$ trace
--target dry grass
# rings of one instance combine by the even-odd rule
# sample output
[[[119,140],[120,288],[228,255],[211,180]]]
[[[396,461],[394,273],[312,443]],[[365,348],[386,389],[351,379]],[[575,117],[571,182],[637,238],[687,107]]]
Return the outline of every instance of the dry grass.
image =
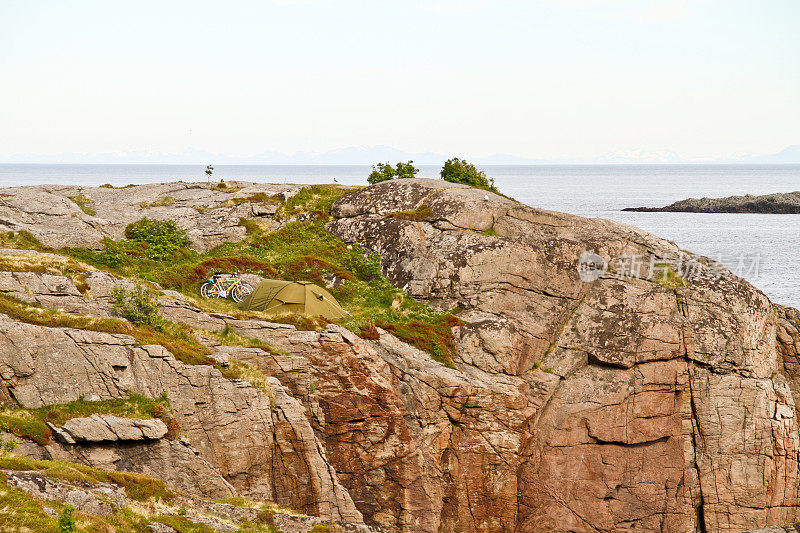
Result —
[[[79,206],[82,211],[86,214],[92,216],[96,215],[96,211],[88,205],[94,203],[94,200],[83,195],[78,195],[67,197],[72,201]]]
[[[178,360],[191,365],[199,364],[210,365],[214,363],[208,348],[199,344],[191,334],[191,328],[181,324],[167,323],[162,331],[157,331],[148,326],[135,326],[129,322],[118,319],[94,317],[41,308],[30,305],[9,296],[0,294],[0,312],[23,322],[49,327],[57,327],[83,329],[106,333],[131,335],[140,345],[158,344],[170,351]]]
[[[223,205],[228,206],[234,206],[246,203],[262,203],[266,204],[279,205],[283,203],[283,197],[280,195],[274,195],[270,196],[263,192],[259,192],[250,196],[233,198],[226,200]]]
[[[0,271],[15,272],[34,272],[65,276],[70,279],[82,294],[86,294],[88,287],[86,280],[86,272],[93,270],[90,266],[71,258],[65,257],[52,257],[33,254],[18,255],[4,254],[0,253]]]
[[[109,471],[83,465],[60,461],[36,460],[3,453],[0,457],[0,468],[10,470],[28,470],[41,472],[51,477],[69,482],[100,483],[114,483],[124,488],[129,498],[138,501],[146,501],[153,498],[169,501],[173,499],[174,493],[168,489],[164,482],[147,475],[120,471]]]
[[[213,186],[213,189],[219,192],[226,193],[233,193],[237,192],[243,188],[239,186],[230,186],[225,183],[223,179],[219,183]]]
[[[148,209],[154,207],[161,207],[170,206],[174,205],[177,201],[174,197],[168,196],[159,199],[152,202],[148,202],[144,201],[139,204],[142,209]]]

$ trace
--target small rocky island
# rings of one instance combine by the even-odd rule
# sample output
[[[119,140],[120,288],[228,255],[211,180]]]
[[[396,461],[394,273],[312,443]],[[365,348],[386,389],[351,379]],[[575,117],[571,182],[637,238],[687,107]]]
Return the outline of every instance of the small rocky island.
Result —
[[[664,207],[634,207],[624,208],[623,211],[644,212],[685,212],[708,213],[751,213],[774,214],[800,214],[800,191],[785,193],[778,193],[756,196],[752,195],[732,196],[721,198],[691,198],[679,201]]]

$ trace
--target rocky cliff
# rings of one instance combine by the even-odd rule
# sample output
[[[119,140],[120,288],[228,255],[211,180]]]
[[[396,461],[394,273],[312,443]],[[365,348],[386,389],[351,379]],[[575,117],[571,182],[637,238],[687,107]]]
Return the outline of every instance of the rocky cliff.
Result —
[[[140,343],[134,335],[101,331],[97,320],[117,320],[110,290],[130,282],[56,254],[14,250],[0,251],[0,293],[28,311],[0,314],[0,393],[6,403],[31,410],[88,397],[101,402],[135,393],[152,398],[167,395],[182,438],[111,437],[73,443],[59,426],[47,445],[17,438],[17,454],[155,475],[175,488],[204,498],[232,495],[271,501],[326,520],[407,532],[514,531],[737,531],[793,522],[798,519],[798,454],[800,446],[794,397],[800,392],[800,314],[772,304],[760,291],[706,259],[682,252],[673,244],[623,224],[539,210],[491,193],[434,180],[413,179],[387,182],[345,194],[333,204],[326,227],[338,240],[380,253],[383,274],[406,293],[438,310],[453,309],[459,320],[452,330],[456,350],[451,364],[444,364],[380,327],[362,337],[335,323],[317,331],[204,309],[202,302],[175,291],[160,292],[163,317],[189,328],[216,364],[187,364],[160,345]],[[146,215],[175,220],[193,235],[198,250],[245,236],[239,218],[254,218],[269,229],[291,223],[274,217],[276,203],[230,199],[292,197],[300,187],[232,183],[224,192],[196,184],[166,184],[125,189],[38,187],[0,190],[0,224],[12,231],[25,230],[49,246],[98,247],[103,236],[120,237],[125,225]],[[65,327],[64,316],[92,318],[81,327]],[[71,261],[69,270],[40,268],[49,261]],[[225,370],[232,364],[251,370],[238,380]],[[75,201],[91,199],[92,216]]]

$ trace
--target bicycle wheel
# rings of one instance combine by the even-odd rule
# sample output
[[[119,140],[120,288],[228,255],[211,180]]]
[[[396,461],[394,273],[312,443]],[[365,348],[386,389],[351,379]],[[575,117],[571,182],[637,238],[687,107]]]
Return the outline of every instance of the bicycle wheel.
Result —
[[[237,285],[232,292],[232,297],[235,302],[239,303],[245,299],[253,291],[253,287],[248,284],[245,283]]]
[[[207,298],[209,297],[209,292],[212,286],[211,282],[206,281],[201,285],[200,289],[200,293],[202,297]]]

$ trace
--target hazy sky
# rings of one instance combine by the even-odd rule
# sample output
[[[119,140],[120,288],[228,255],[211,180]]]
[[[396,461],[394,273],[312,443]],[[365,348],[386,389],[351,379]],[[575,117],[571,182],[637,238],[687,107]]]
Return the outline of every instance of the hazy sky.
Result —
[[[0,155],[29,153],[158,151],[171,153],[190,148],[241,156],[267,151],[322,151],[349,146],[389,145],[411,152],[431,151],[476,156],[499,153],[548,158],[598,155],[620,149],[673,150],[685,157],[713,157],[744,153],[770,153],[800,142],[800,0],[678,0],[370,1],[325,0],[149,2],[0,0]]]

